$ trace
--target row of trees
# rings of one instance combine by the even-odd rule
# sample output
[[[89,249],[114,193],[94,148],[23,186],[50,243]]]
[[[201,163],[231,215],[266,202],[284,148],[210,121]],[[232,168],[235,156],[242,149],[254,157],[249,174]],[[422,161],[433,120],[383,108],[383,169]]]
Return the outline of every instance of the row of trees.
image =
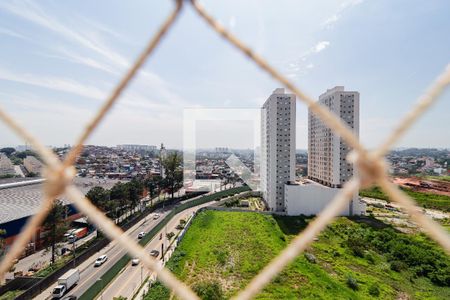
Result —
[[[129,182],[124,183],[120,182],[116,183],[110,190],[105,189],[99,186],[93,187],[85,196],[96,206],[107,213],[108,217],[116,219],[126,211],[132,212],[140,204],[140,200],[143,194],[144,188],[143,182],[138,179],[134,179]]]
[[[151,199],[162,193],[169,193],[173,199],[174,193],[182,187],[181,156],[177,153],[173,153],[163,160],[163,166],[166,174],[165,178],[158,176],[149,176],[145,178],[135,178],[127,183],[118,182],[109,190],[99,186],[93,187],[86,195],[94,205],[106,212],[110,218],[116,219],[125,212],[129,211],[130,213],[140,205],[140,201],[146,188],[149,194]],[[55,262],[56,245],[63,239],[64,233],[68,230],[69,226],[67,221],[68,209],[61,200],[55,200],[52,204],[51,209],[43,223],[43,229],[45,233],[43,240],[45,246],[51,248],[51,263]],[[0,252],[4,246],[4,241],[1,236],[7,233],[0,229]],[[11,155],[14,149],[11,150],[3,148],[1,152]]]
[[[181,156],[176,152],[171,154],[162,161],[165,173],[164,179],[158,175],[148,176],[144,178],[135,178],[129,182],[124,183],[120,182],[116,183],[109,191],[101,187],[93,187],[86,195],[91,201],[96,206],[107,213],[109,217],[116,219],[119,216],[126,210],[133,210],[140,204],[140,200],[143,195],[144,190],[147,190],[151,200],[162,193],[169,193],[173,199],[175,192],[179,190],[182,186],[183,177],[181,167]]]

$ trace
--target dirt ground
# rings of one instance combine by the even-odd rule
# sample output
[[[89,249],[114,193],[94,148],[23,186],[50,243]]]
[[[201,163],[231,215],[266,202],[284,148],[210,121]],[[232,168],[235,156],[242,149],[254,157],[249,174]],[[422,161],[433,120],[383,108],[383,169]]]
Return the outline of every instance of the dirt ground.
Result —
[[[420,228],[414,222],[410,220],[409,216],[404,212],[402,210],[401,206],[395,203],[389,203],[384,200],[372,198],[362,197],[362,201],[367,204],[367,212],[373,214],[375,218],[393,226],[398,230],[402,232],[407,233],[418,232]],[[423,213],[443,225],[447,226],[448,222],[450,218],[450,213],[432,209],[428,209],[422,208]]]
[[[437,194],[443,195],[450,196],[450,182],[446,181],[442,181],[435,179],[425,179],[417,177],[412,177],[404,178],[400,177],[396,177],[392,179],[394,183],[404,187],[409,188],[415,191],[432,193]]]

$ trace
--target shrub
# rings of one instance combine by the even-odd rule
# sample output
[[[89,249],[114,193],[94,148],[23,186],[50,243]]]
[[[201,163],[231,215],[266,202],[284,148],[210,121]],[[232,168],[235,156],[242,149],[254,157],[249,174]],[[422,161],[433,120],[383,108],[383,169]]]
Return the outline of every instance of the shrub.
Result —
[[[390,264],[391,271],[392,270],[396,272],[401,272],[401,271],[406,269],[407,268],[406,264],[401,261],[392,261]]]
[[[340,255],[339,251],[335,250],[334,249],[332,253],[333,257],[339,257],[341,254]]]
[[[429,275],[430,280],[434,283],[441,286],[450,286],[450,267],[447,266],[446,268],[442,268],[438,270],[431,272]]]
[[[369,252],[365,255],[365,258],[368,259],[366,260],[372,264],[373,264],[375,263],[375,259],[373,254]]]
[[[379,288],[377,283],[374,283],[369,287],[368,291],[371,296],[373,296],[378,297],[380,294]]]
[[[232,200],[228,200],[223,204],[227,207],[232,207],[237,206],[239,205],[239,201],[238,199],[234,199]]]
[[[350,248],[352,252],[355,256],[363,258],[364,256],[364,254],[365,244],[363,240],[360,236],[355,236],[353,235],[348,237],[347,242],[348,247]]]
[[[217,260],[221,266],[224,266],[226,263],[228,259],[228,252],[223,250],[214,250],[213,252],[215,255],[217,259]]]
[[[166,236],[168,240],[172,239],[175,235],[173,232],[170,232],[166,234]]]
[[[201,282],[194,285],[193,288],[194,292],[196,292],[199,297],[204,300],[219,300],[224,299],[223,292],[221,286],[218,282],[212,281],[214,282]]]
[[[154,300],[169,299],[170,295],[170,290],[158,281],[153,284],[152,284],[148,294],[145,297],[146,300]]]
[[[316,263],[316,258],[313,254],[306,252],[304,255],[307,260],[312,263]]]
[[[353,290],[358,290],[359,286],[356,280],[356,279],[351,276],[350,275],[347,279],[347,283],[346,281],[347,286]]]

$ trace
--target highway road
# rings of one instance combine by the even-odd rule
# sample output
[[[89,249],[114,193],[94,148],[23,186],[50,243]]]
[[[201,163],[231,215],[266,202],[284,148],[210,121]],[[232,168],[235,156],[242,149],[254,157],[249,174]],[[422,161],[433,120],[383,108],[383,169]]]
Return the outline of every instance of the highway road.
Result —
[[[80,271],[80,280],[77,285],[72,288],[67,295],[74,295],[78,297],[83,294],[86,290],[106,273],[108,269],[118,261],[126,252],[113,240],[109,245],[101,250],[95,255],[81,264],[78,268]],[[146,219],[139,222],[126,232],[131,236],[137,238],[138,232],[145,231],[147,232],[153,228],[169,211],[163,211],[160,209],[149,215]],[[34,298],[35,299],[49,299],[51,295],[51,292],[56,285],[56,281],[53,285]],[[108,255],[108,259],[101,267],[94,267],[94,262],[97,257],[104,254]],[[154,213],[158,213],[161,217],[156,220],[153,220]]]
[[[80,271],[80,281],[64,296],[71,295],[79,297],[92,285],[98,280],[101,280],[102,276],[127,252],[113,241],[107,246],[77,267]],[[141,265],[132,267],[130,262],[113,282],[104,290],[103,299],[113,299],[104,295],[124,295],[133,294],[140,284],[141,273],[140,272]],[[174,216],[170,222],[155,236],[156,237],[145,246],[148,251],[155,249],[161,252],[161,245],[162,241],[159,240],[159,234],[163,233],[164,240],[167,244],[165,237],[165,231],[170,232],[170,231],[177,232],[175,228],[181,218],[187,219],[187,216],[202,207],[216,204],[214,201],[209,203],[204,204],[190,208]],[[137,240],[138,233],[142,231],[148,232],[160,222],[170,211],[170,206],[163,209],[159,209],[154,212],[125,232]],[[56,281],[55,283],[33,299],[39,300],[50,299],[52,290],[57,285]],[[105,254],[108,256],[108,260],[100,267],[94,267],[94,263],[97,257]],[[161,216],[154,221],[153,217],[156,212]],[[144,269],[142,275],[144,279],[149,273]],[[190,202],[196,198],[186,200],[180,203]],[[123,273],[131,275],[125,277]]]
[[[130,261],[127,265],[111,283],[106,288],[102,294],[102,299],[113,299],[114,297],[123,296],[128,299],[132,299],[133,295],[137,292],[142,282],[148,276],[153,274],[153,272],[143,268],[141,263],[135,266],[132,266]],[[169,242],[165,236],[166,232],[174,232],[175,234],[179,232],[176,227],[181,219],[187,220],[196,211],[202,207],[213,205],[216,203],[214,202],[210,202],[187,209],[174,216],[168,223],[144,248],[149,252],[152,250],[158,250],[160,253],[163,242],[165,247],[169,245]],[[161,233],[162,233],[163,239],[159,239]],[[157,259],[161,260],[161,253]]]

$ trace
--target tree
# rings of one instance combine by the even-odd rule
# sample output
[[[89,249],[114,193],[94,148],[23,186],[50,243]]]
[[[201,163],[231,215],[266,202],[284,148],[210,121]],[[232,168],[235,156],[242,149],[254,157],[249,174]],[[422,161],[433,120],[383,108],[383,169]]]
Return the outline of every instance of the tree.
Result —
[[[134,179],[127,183],[128,189],[128,194],[129,194],[128,198],[132,207],[134,208],[138,205],[140,204],[140,200],[142,196],[144,188],[144,185],[142,181],[138,179],[134,178]]]
[[[117,220],[117,219],[120,215],[120,210],[119,212],[120,204],[117,200],[108,200],[105,204],[105,211],[107,211],[106,215],[110,218]]]
[[[113,201],[119,202],[118,203],[117,207],[121,210],[129,206],[129,198],[128,187],[125,183],[118,182],[111,188],[110,193],[110,199]]]
[[[46,243],[51,246],[52,255],[51,258],[52,265],[55,261],[55,251],[57,241],[61,239],[67,228],[65,221],[67,214],[67,208],[61,200],[55,200],[52,205],[51,209],[43,223],[43,226],[46,231],[48,231],[46,238]]]
[[[24,159],[28,156],[32,156],[36,157],[36,159],[40,160],[40,158],[38,154],[33,151],[29,150],[27,150],[20,152],[16,152],[14,155],[19,158]]]
[[[152,207],[153,205],[152,199],[156,196],[159,189],[161,178],[160,176],[151,176],[151,177],[146,179],[144,183],[144,184],[147,189],[149,193],[151,204]]]
[[[109,191],[100,186],[96,186],[92,188],[91,188],[86,195],[87,198],[97,207],[102,210],[106,211],[107,209],[107,202],[108,202],[110,198]]]
[[[172,200],[174,197],[174,192],[181,188],[182,184],[183,176],[181,168],[181,157],[178,152],[174,152],[167,157],[163,162],[164,167],[166,175],[165,179],[166,185],[169,190]]]
[[[0,151],[1,152],[5,154],[5,155],[9,157],[11,154],[15,152],[15,149],[11,147],[4,147],[6,148],[1,148]]]
[[[5,246],[3,237],[2,236],[6,235],[6,230],[2,229],[0,229],[0,258],[3,255],[4,247]]]

